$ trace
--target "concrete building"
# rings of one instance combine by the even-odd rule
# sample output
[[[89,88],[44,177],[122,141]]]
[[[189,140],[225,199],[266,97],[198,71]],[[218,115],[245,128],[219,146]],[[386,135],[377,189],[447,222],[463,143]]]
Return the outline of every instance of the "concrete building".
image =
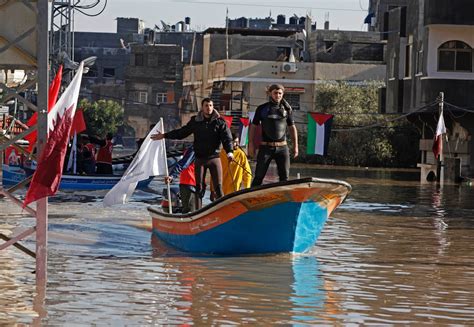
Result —
[[[474,87],[473,55],[474,37],[474,2],[467,0],[412,0],[401,6],[387,7],[387,3],[395,2],[380,0],[371,3],[389,10],[382,14],[388,37],[386,54],[387,72],[386,106],[382,108],[382,112],[393,113],[416,113],[408,117],[419,126],[423,134],[419,144],[422,152],[421,166],[432,170],[436,161],[431,150],[432,140],[438,118],[438,106],[427,108],[428,112],[417,113],[419,109],[436,101],[442,91],[446,100],[444,117],[448,131],[449,143],[444,146],[446,159],[460,158],[462,175],[472,175],[474,171],[474,145],[471,139],[474,129],[474,93],[467,91]]]
[[[179,116],[178,101],[182,92],[182,73],[183,69],[182,58],[182,47],[175,45],[158,45],[132,45],[131,49],[130,64],[127,66],[125,74],[125,89],[127,101],[125,113],[125,120],[127,124],[134,128],[137,138],[145,137],[148,132],[150,125],[158,122],[162,116],[165,124],[169,129],[174,128],[180,125]]]
[[[176,119],[182,95],[182,66],[184,62],[190,64],[202,63],[202,46],[203,42],[202,33],[190,30],[190,18],[186,17],[183,21],[170,25],[163,22],[161,27],[147,28],[142,21],[136,18],[117,18],[117,33],[103,33],[75,32],[74,60],[79,61],[91,56],[97,56],[95,64],[83,78],[83,88],[80,95],[91,100],[108,99],[116,101],[122,104],[125,110],[125,119],[135,130],[136,138],[144,137],[148,131],[150,125],[156,123],[163,113],[166,121],[173,126],[177,125]]]
[[[383,59],[384,46],[376,37],[376,33],[366,33],[335,31],[317,31],[306,34],[293,30],[263,30],[235,28],[227,30],[214,28],[204,31],[203,54],[202,65],[185,66],[183,81],[186,96],[187,110],[182,116],[182,121],[187,121],[200,105],[200,99],[211,96],[217,109],[233,116],[236,124],[238,117],[247,116],[249,111],[254,111],[257,106],[268,99],[266,89],[269,84],[282,83],[286,89],[285,97],[295,110],[298,121],[305,121],[307,112],[315,109],[315,93],[318,83],[330,81],[347,81],[361,84],[368,80],[384,81],[385,75],[385,67]],[[328,42],[331,42],[332,49],[328,49]]]

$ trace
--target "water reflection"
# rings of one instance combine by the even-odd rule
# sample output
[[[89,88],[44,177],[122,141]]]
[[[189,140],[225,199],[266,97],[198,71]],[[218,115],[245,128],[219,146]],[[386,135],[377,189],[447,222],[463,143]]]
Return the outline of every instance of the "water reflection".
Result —
[[[292,287],[293,293],[290,299],[293,303],[292,314],[293,321],[303,323],[310,323],[314,322],[314,314],[316,310],[322,312],[327,302],[325,297],[324,284],[323,279],[319,270],[317,259],[312,256],[297,256],[292,261],[292,268],[294,280]]]
[[[66,194],[64,203],[59,196],[50,206],[49,281],[44,306],[34,304],[34,261],[12,249],[0,252],[0,325],[67,325],[71,324],[82,325],[233,325],[245,323],[255,325],[383,325],[452,324],[469,325],[474,319],[474,243],[471,238],[474,227],[474,188],[450,185],[439,188],[434,185],[419,185],[416,173],[407,178],[406,173],[364,171],[313,170],[301,168],[300,175],[345,179],[352,183],[354,189],[348,199],[332,216],[322,233],[317,245],[310,253],[300,256],[283,255],[257,257],[189,257],[171,250],[151,246],[146,202],[153,202],[157,193],[138,192],[128,205],[111,209],[102,208],[100,194]],[[0,198],[0,230],[6,233],[35,223]],[[34,249],[34,241],[28,240],[24,244]]]

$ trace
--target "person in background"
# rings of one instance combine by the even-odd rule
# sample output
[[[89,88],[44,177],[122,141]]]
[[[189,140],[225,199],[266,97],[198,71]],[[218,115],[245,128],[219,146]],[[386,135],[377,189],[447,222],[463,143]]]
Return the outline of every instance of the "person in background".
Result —
[[[187,213],[196,210],[196,191],[195,168],[194,159],[195,161],[195,155],[194,150],[192,145],[184,151],[182,158],[175,165],[170,172],[169,176],[165,177],[165,183],[171,183],[173,179],[179,175],[179,189],[182,205],[182,213]]]
[[[81,137],[80,144],[78,150],[78,167],[80,167],[79,172],[80,173],[88,175],[93,175],[95,172],[95,160],[96,150],[94,144],[91,143],[88,135],[82,135]]]
[[[113,134],[108,132],[105,139],[106,140],[95,137],[90,137],[91,143],[101,146],[100,147],[97,152],[96,161],[96,174],[113,174],[112,164],[112,160],[113,142],[112,144]]]
[[[193,133],[194,139],[193,145],[195,153],[196,202],[196,209],[202,208],[202,200],[205,190],[204,184],[206,175],[206,170],[209,169],[212,181],[215,186],[217,199],[223,196],[222,186],[222,169],[219,154],[220,145],[224,146],[228,160],[232,160],[233,156],[232,139],[230,131],[225,121],[214,108],[212,100],[209,97],[202,100],[200,112],[195,116],[191,117],[190,121],[184,126],[178,129],[165,133],[159,133],[151,135],[151,140],[172,139],[183,139]]]
[[[286,139],[287,126],[290,133],[293,145],[293,154],[295,158],[298,156],[298,139],[297,130],[293,118],[291,106],[283,99],[284,91],[284,87],[279,84],[274,84],[269,87],[270,97],[270,101],[261,105],[257,108],[249,130],[249,156],[254,158],[255,152],[253,141],[257,126],[262,124],[262,141],[259,148],[256,167],[252,187],[261,185],[266,174],[271,161],[275,160],[280,181],[285,181],[289,179],[290,159],[289,151]]]

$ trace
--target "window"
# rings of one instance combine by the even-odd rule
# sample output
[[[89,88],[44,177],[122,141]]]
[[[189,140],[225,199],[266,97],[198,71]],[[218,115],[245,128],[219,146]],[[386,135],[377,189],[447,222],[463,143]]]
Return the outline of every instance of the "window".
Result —
[[[89,68],[88,72],[85,74],[84,75],[85,77],[89,77],[93,78],[98,77],[97,65],[96,67],[95,63],[93,66]]]
[[[113,68],[104,68],[103,71],[103,77],[106,78],[111,78],[115,77],[115,69]]]
[[[326,41],[324,42],[325,48],[324,52],[325,51],[326,53],[330,53],[334,50],[333,49],[335,42],[333,41]]]
[[[139,91],[138,94],[138,102],[141,103],[147,104],[145,103],[149,102],[147,101],[147,97],[148,93],[147,92]]]
[[[300,108],[300,94],[296,93],[286,93],[285,92],[284,97],[286,100],[294,110],[299,110]]]
[[[407,44],[405,48],[405,77],[410,77],[411,75],[412,57],[412,44]]]
[[[451,71],[472,72],[472,48],[467,44],[461,41],[448,41],[441,45],[438,49],[438,71]]]
[[[167,93],[157,93],[156,96],[156,104],[166,103],[168,102],[167,99]]]
[[[144,66],[144,55],[142,54],[135,54],[135,66]]]
[[[421,46],[420,49],[417,54],[417,59],[416,63],[417,67],[416,69],[416,73],[421,74],[422,74],[423,70],[423,46]]]

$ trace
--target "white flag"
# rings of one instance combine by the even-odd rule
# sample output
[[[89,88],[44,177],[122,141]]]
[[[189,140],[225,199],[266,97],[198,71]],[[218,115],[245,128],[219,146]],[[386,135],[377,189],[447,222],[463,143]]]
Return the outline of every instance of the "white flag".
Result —
[[[168,175],[167,168],[165,140],[164,139],[157,141],[151,140],[151,135],[158,132],[163,133],[164,131],[162,119],[159,124],[156,124],[154,128],[150,131],[130,165],[120,180],[106,195],[103,200],[104,206],[111,206],[115,204],[122,204],[126,203],[133,193],[139,181],[146,180],[151,176]]]

